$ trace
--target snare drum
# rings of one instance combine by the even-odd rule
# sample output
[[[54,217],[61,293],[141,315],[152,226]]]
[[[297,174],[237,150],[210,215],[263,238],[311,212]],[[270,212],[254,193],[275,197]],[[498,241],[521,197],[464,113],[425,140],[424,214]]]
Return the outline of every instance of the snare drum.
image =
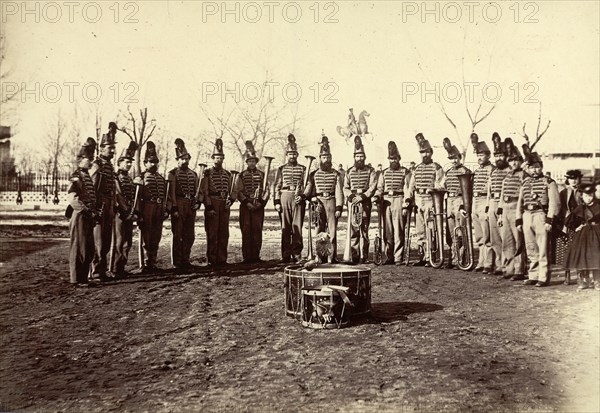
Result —
[[[306,270],[300,265],[287,266],[284,271],[284,294],[286,315],[296,318],[302,318],[302,308],[303,288],[314,288],[326,285],[335,285],[349,287],[347,295],[353,306],[346,309],[349,316],[354,316],[368,314],[371,310],[371,270],[367,267],[343,265],[339,264],[323,264],[310,271]]]
[[[348,313],[346,305],[350,301],[344,299],[339,291],[326,286],[322,286],[316,289],[308,288],[302,288],[302,325],[314,329],[338,329],[348,325]]]

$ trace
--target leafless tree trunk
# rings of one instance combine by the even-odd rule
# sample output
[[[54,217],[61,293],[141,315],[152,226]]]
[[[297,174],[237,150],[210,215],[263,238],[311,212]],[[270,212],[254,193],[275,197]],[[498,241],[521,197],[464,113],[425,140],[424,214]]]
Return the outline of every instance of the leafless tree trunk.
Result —
[[[541,120],[542,114],[542,104],[540,101],[539,107],[538,122],[536,130],[536,134],[533,143],[531,143],[530,139],[526,131],[526,123],[523,124],[522,132],[522,136],[525,140],[526,143],[532,151],[537,143],[540,141],[543,136],[547,131],[550,125],[551,121],[549,120],[544,130],[540,133]]]
[[[18,102],[18,98],[21,91],[20,85],[14,84],[12,88],[3,87],[3,92],[0,98],[0,124],[6,122],[6,119],[13,114],[15,107]],[[0,31],[0,83],[7,83],[12,73],[6,62],[6,54],[7,48],[6,37],[4,33]],[[12,127],[14,128],[16,122],[13,122]]]
[[[156,129],[156,119],[148,119],[148,108],[139,109],[139,118],[136,118],[128,106],[127,113],[121,115],[125,117],[126,125],[119,128],[119,130],[127,135],[130,139],[138,144],[138,148],[135,154],[135,160],[134,164],[135,168],[134,175],[140,174],[142,170],[141,165],[141,156],[144,146],[153,135]],[[121,122],[117,122],[118,125]]]

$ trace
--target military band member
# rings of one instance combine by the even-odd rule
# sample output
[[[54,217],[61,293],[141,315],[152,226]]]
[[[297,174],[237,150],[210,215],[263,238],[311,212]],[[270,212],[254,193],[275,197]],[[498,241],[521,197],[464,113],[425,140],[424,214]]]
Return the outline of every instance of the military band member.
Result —
[[[116,195],[117,212],[114,219],[113,235],[114,243],[112,247],[111,266],[111,271],[117,276],[123,276],[128,274],[125,269],[132,243],[134,221],[138,218],[133,210],[135,202],[135,186],[132,179],[129,174],[138,146],[136,142],[131,141],[128,147],[123,150],[118,160]]]
[[[490,161],[490,157],[491,153],[485,141],[479,142],[477,133],[471,133],[471,139],[478,161],[479,166],[474,172],[472,216],[474,241],[478,244],[479,251],[478,261],[475,270],[489,272],[492,264],[492,254],[487,254],[490,247],[490,231],[488,214],[486,210],[487,202],[487,190],[491,173],[494,168]]]
[[[368,232],[370,224],[372,206],[371,199],[375,192],[377,184],[377,173],[373,167],[365,165],[366,154],[360,136],[355,136],[354,160],[354,164],[346,173],[343,180],[343,191],[347,201],[348,214],[352,214],[352,209],[358,204],[362,204],[362,218],[360,228],[358,229],[351,225],[348,229],[351,233],[351,253],[352,263],[368,263],[369,245],[369,236]]]
[[[581,179],[583,175],[580,170],[568,170],[565,175],[565,185],[559,190],[560,209],[555,227],[557,234],[555,245],[555,252],[553,255],[557,264],[564,267],[565,263],[565,255],[567,250],[573,239],[575,232],[569,229],[565,224],[567,218],[575,209],[578,205],[582,204],[581,194],[578,188],[581,183]],[[570,282],[570,271],[567,267],[565,270],[565,283],[567,286]]]
[[[146,142],[146,148],[144,160],[145,171],[133,181],[142,185],[139,206],[139,222],[145,254],[145,261],[143,265],[142,271],[153,271],[157,270],[157,253],[162,235],[163,225],[163,221],[168,218],[168,212],[169,206],[165,198],[168,196],[167,191],[167,184],[163,176],[158,173],[158,168],[159,160],[157,156],[155,144],[151,141]]]
[[[252,141],[246,141],[246,150],[245,157],[247,169],[241,172],[237,180],[237,198],[240,202],[239,219],[240,227],[242,235],[242,250],[243,262],[248,263],[263,262],[260,258],[260,253],[262,245],[262,235],[265,211],[264,209],[268,199],[268,185],[265,192],[263,187],[264,177],[264,173],[256,168],[258,160]]]
[[[339,174],[336,170],[332,168],[332,160],[328,138],[323,135],[321,143],[319,169],[311,173],[305,190],[303,195],[303,199],[309,199],[313,204],[317,218],[318,223],[317,232],[328,232],[332,246],[332,254],[327,258],[330,263],[337,263],[337,227],[338,219],[341,215],[343,207],[344,198],[341,179]],[[323,262],[327,257],[321,256],[319,257]]]
[[[293,134],[288,135],[287,158],[288,162],[278,168],[274,190],[274,205],[281,218],[282,232],[281,246],[282,262],[287,264],[291,261],[297,262],[301,260],[301,255],[303,247],[302,232],[302,228],[305,215],[305,203],[301,196],[304,189],[302,185],[306,169],[306,167],[297,162],[298,154],[296,140]]]
[[[189,168],[189,163],[191,156],[188,152],[182,139],[178,138],[175,141],[175,156],[178,166],[170,171],[167,178],[170,183],[170,195],[172,234],[171,257],[172,265],[178,268],[190,268],[192,265],[190,261],[191,250],[195,239],[195,226],[196,212],[199,206],[199,201],[196,197],[197,187],[199,185],[198,176],[194,171]]]
[[[381,211],[383,218],[383,248],[384,264],[389,264],[402,265],[402,259],[405,246],[404,243],[404,224],[403,215],[404,199],[405,193],[408,193],[408,184],[410,180],[410,171],[406,168],[400,165],[401,156],[395,143],[391,140],[388,144],[388,152],[389,168],[384,169],[378,176],[377,187],[373,201],[376,205],[381,202]]]
[[[466,228],[466,214],[464,206],[461,186],[457,175],[470,174],[471,170],[462,164],[462,155],[456,146],[452,145],[449,138],[444,138],[443,144],[448,154],[448,158],[453,165],[445,172],[445,178],[444,182],[447,193],[447,205],[446,212],[449,232],[450,232],[452,243],[455,246],[461,245],[466,242],[466,239],[460,240],[455,239],[455,229],[457,226]],[[449,269],[454,267],[458,263],[459,257],[456,256],[457,252],[455,248],[451,248],[451,260],[445,267]]]
[[[504,278],[514,281],[524,280],[526,271],[527,259],[524,242],[523,233],[517,230],[516,219],[517,202],[520,188],[525,177],[525,173],[522,168],[523,159],[518,149],[513,143],[512,139],[508,138],[504,142],[506,146],[507,158],[511,169],[502,183],[501,194],[496,213],[498,220],[498,225],[501,231],[502,245],[502,249],[504,256]]]
[[[433,210],[433,203],[430,191],[436,189],[443,187],[443,170],[441,166],[432,160],[433,150],[429,142],[424,138],[423,134],[419,133],[415,137],[418,143],[420,153],[422,158],[422,162],[416,166],[411,176],[409,187],[409,197],[404,204],[410,204],[412,201],[417,208],[415,229],[417,237],[417,242],[420,260],[412,265],[416,266],[421,266],[428,265],[430,251],[425,252],[427,211]]]
[[[227,264],[230,208],[235,200],[231,195],[232,181],[232,174],[223,168],[224,155],[222,139],[217,138],[215,144],[212,156],[214,165],[204,171],[204,176],[201,181],[201,191],[203,195],[203,201],[205,205],[205,228],[207,236],[207,261],[210,266],[218,266]]]
[[[502,245],[501,229],[498,225],[498,217],[497,213],[501,196],[502,183],[510,171],[510,169],[507,161],[506,146],[502,141],[498,133],[494,132],[492,139],[494,148],[495,167],[491,173],[488,183],[488,198],[487,205],[488,219],[490,231],[490,246],[488,260],[491,264],[487,269],[487,272],[497,275],[504,275],[504,257]]]
[[[89,171],[96,193],[96,199],[98,206],[98,214],[96,217],[96,223],[94,227],[94,237],[95,251],[91,269],[91,279],[98,281],[106,281],[109,277],[112,278],[114,274],[108,274],[108,257],[111,247],[115,210],[115,197],[116,179],[113,165],[111,162],[115,154],[115,138],[117,127],[114,122],[109,122],[109,132],[102,135],[100,144],[99,155],[94,161]]]
[[[556,182],[543,174],[543,164],[538,154],[530,151],[529,147],[525,144],[523,148],[529,167],[530,176],[526,177],[520,190],[517,205],[516,220],[517,228],[524,233],[527,253],[530,263],[528,278],[523,284],[539,287],[547,286],[550,280],[550,269],[548,260],[549,246],[549,238],[554,218],[560,207]]]
[[[97,206],[93,184],[88,172],[95,155],[96,143],[94,139],[88,138],[86,142],[81,148],[77,156],[78,167],[71,176],[71,184],[68,190],[68,198],[69,206],[66,214],[70,219],[70,249],[69,260],[70,282],[74,284],[88,284],[88,277],[94,252],[94,243],[93,230]]]

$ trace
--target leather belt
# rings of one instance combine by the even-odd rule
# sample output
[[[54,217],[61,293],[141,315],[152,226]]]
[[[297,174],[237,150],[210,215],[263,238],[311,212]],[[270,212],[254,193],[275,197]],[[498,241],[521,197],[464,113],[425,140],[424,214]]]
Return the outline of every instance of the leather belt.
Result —
[[[384,193],[384,195],[391,196],[403,196],[404,194],[404,192],[400,191],[388,191]]]
[[[295,191],[297,188],[297,186],[292,185],[290,186],[282,187],[281,190]]]
[[[335,194],[332,192],[319,192],[321,193],[316,193],[316,196],[320,196],[325,197],[333,196]]]
[[[222,191],[218,192],[210,192],[209,195],[212,196],[218,196],[224,198],[226,198],[228,196],[228,192],[226,191]]]
[[[539,205],[532,205],[530,204],[525,207],[526,210],[531,211],[544,210],[545,208],[543,206]]]
[[[354,194],[363,194],[364,190],[363,192],[363,189],[355,189],[351,190],[351,193]]]
[[[516,202],[518,199],[518,197],[508,196],[504,196],[503,199],[504,202]]]
[[[164,203],[163,202],[163,198],[149,198],[151,199],[146,199],[145,202],[150,202],[160,204]]]
[[[501,198],[501,194],[499,193],[492,193],[492,198],[495,199],[499,199]]]
[[[461,197],[462,195],[461,193],[455,192],[448,192],[448,197]]]
[[[192,200],[194,197],[193,195],[189,194],[177,194],[175,195],[179,198],[183,198],[188,200]]]
[[[485,197],[487,196],[487,192],[475,192],[473,196],[476,197]]]
[[[430,189],[417,189],[417,193],[420,194],[427,194],[427,191]]]

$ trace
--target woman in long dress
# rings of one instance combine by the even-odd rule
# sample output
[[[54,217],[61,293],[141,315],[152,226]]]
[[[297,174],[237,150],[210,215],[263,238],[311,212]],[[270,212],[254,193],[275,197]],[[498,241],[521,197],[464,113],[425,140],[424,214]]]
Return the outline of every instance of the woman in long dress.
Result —
[[[580,271],[581,275],[578,288],[580,290],[593,286],[596,289],[600,291],[600,203],[595,194],[595,184],[580,185],[580,190],[582,198],[583,204],[578,206],[566,219],[566,226],[576,232],[567,252],[565,267],[571,270]]]

